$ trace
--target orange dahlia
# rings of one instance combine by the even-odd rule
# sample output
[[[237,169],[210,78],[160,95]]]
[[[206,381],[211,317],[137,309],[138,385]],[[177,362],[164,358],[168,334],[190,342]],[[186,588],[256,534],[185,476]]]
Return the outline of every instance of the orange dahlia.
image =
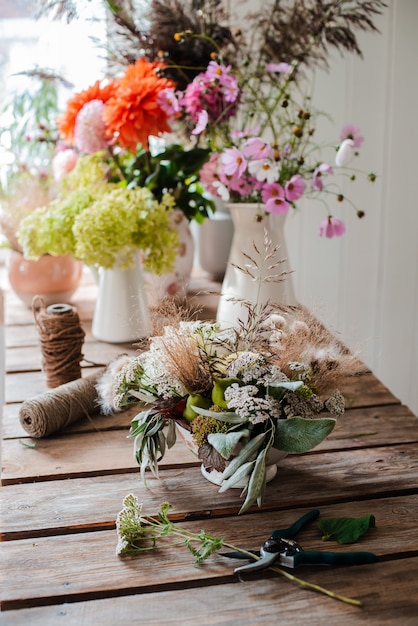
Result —
[[[117,136],[117,141],[122,148],[128,148],[132,151],[136,150],[138,143],[148,150],[148,139],[150,135],[158,135],[162,132],[169,132],[168,115],[163,111],[158,103],[158,96],[163,89],[175,87],[175,82],[157,75],[156,70],[165,65],[155,62],[151,63],[142,58],[128,67],[123,77],[119,80],[117,89],[111,98],[107,101],[103,116],[108,132]]]
[[[65,112],[57,119],[58,128],[62,137],[71,141],[74,139],[74,133],[77,116],[84,105],[93,100],[99,100],[105,103],[114,95],[117,85],[117,81],[111,81],[104,85],[99,80],[85,90],[81,91],[68,100]]]

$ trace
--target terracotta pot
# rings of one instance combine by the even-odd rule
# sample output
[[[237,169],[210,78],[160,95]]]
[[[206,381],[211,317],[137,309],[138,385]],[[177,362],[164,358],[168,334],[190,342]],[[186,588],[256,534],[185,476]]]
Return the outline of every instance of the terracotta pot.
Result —
[[[35,261],[26,259],[20,252],[12,250],[9,258],[8,271],[8,276],[10,284],[16,294],[29,308],[35,295],[41,296],[44,300],[46,305],[68,302],[80,283],[83,266],[82,262],[74,260],[71,256],[56,256],[44,255]]]

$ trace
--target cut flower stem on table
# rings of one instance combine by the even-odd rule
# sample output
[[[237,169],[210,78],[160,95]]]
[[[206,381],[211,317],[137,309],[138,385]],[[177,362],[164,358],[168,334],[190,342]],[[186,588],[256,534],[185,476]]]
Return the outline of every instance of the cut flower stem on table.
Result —
[[[125,497],[122,510],[118,514],[116,526],[118,535],[117,555],[122,557],[128,555],[137,555],[143,552],[158,549],[163,539],[169,538],[186,547],[194,557],[196,563],[201,563],[221,548],[225,547],[253,559],[259,559],[253,553],[229,543],[202,530],[196,533],[175,524],[169,518],[170,503],[161,503],[158,516],[148,516],[142,512],[142,506],[134,494],[130,494]],[[287,571],[271,565],[270,570],[307,589],[323,594],[347,604],[362,607],[361,601],[338,594],[319,585],[303,580]]]

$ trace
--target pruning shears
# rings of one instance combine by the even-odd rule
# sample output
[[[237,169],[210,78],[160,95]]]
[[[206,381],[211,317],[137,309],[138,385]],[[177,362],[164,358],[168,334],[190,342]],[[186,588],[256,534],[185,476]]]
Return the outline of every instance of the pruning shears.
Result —
[[[319,510],[313,509],[294,522],[289,528],[274,530],[270,536],[262,545],[259,552],[251,552],[255,556],[254,560],[247,564],[234,569],[234,573],[252,572],[267,568],[277,563],[281,566],[293,568],[303,565],[354,565],[375,563],[379,560],[375,554],[368,552],[350,552],[340,553],[336,552],[304,551],[294,538],[305,525],[319,517]],[[238,552],[222,553],[227,558],[248,559],[248,555]]]

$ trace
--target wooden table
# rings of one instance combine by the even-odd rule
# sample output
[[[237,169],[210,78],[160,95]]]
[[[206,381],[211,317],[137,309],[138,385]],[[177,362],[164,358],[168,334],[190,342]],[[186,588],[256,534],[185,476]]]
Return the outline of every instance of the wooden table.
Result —
[[[122,413],[113,417],[95,417],[79,421],[60,434],[35,441],[29,438],[18,422],[19,403],[46,389],[45,376],[41,370],[38,337],[31,312],[25,309],[11,292],[6,292],[6,404],[3,417],[1,512],[1,625],[55,626],[59,624],[114,626],[125,624],[200,626],[211,624],[265,626],[275,624],[309,625],[394,624],[401,626],[418,625],[418,419],[403,405],[368,371],[346,383],[344,390],[349,407],[333,433],[316,451],[282,460],[277,477],[269,484],[263,507],[237,517],[241,497],[235,489],[219,495],[217,488],[204,480],[194,456],[179,442],[163,461],[160,481],[150,478],[147,490],[139,481],[128,433],[130,414]],[[136,493],[148,514],[155,514],[163,501],[171,502],[173,518],[186,528],[210,532],[245,548],[256,549],[273,528],[285,527],[311,508],[319,508],[322,517],[375,515],[377,528],[369,530],[354,547],[323,542],[315,522],[303,531],[299,539],[305,549],[368,550],[380,556],[378,564],[350,567],[303,567],[293,572],[301,578],[363,602],[361,609],[302,588],[280,576],[267,572],[245,577],[241,583],[232,571],[235,563],[216,554],[198,566],[184,547],[169,547],[128,560],[117,558],[115,520],[126,494]],[[84,375],[94,371],[127,347],[95,342],[90,331],[96,288],[86,280],[74,298],[86,333]],[[216,298],[199,296],[205,318],[213,315]],[[191,302],[205,283],[197,279],[191,283]]]

